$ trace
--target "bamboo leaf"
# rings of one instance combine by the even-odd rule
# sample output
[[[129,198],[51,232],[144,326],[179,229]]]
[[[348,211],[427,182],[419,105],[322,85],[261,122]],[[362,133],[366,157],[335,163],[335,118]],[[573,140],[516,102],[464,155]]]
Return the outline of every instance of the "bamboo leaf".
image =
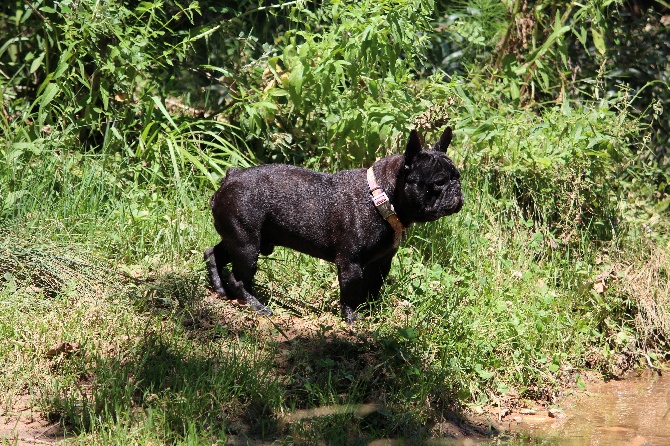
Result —
[[[168,121],[169,121],[176,131],[177,129],[178,131],[178,127],[171,117],[169,113],[164,106],[161,100],[161,99],[156,96],[152,96],[151,98],[157,107]]]
[[[49,83],[46,87],[41,97],[40,102],[40,109],[44,109],[53,99],[58,93],[60,89],[56,84]]]
[[[594,28],[591,29],[594,44],[599,53],[603,55],[605,54],[606,50],[603,34],[599,31]]]
[[[179,165],[176,158],[176,148],[171,138],[169,136],[167,139],[167,143],[172,164],[174,176],[178,182],[180,179],[180,172]]]
[[[45,56],[45,52],[42,52],[38,57],[34,59],[30,66],[29,73],[34,73],[40,67]]]

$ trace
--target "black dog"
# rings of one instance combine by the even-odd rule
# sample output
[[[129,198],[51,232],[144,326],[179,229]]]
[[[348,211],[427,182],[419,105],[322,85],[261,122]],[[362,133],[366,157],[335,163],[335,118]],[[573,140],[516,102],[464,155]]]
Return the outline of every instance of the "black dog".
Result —
[[[432,221],[459,211],[463,204],[459,171],[445,153],[452,137],[452,129],[448,127],[433,148],[424,151],[418,131],[412,130],[404,155],[389,156],[374,163],[370,169],[355,169],[332,174],[321,173],[287,165],[263,165],[246,169],[230,169],[211,201],[215,227],[222,239],[220,243],[204,252],[213,289],[217,293],[246,302],[262,315],[271,315],[271,310],[259,302],[252,294],[252,281],[256,272],[259,253],[268,256],[276,245],[284,246],[337,264],[340,289],[340,300],[344,315],[351,324],[356,318],[355,309],[370,296],[377,296],[389,271],[403,233],[412,223]],[[222,270],[227,263],[232,263],[232,271]]]

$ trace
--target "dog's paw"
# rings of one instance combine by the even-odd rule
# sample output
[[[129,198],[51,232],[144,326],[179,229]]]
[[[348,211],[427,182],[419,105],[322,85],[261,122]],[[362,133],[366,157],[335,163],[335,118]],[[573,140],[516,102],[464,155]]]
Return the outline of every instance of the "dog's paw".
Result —
[[[342,309],[343,317],[347,323],[351,326],[355,322],[360,319],[360,315],[356,312],[350,307],[345,305],[342,305]]]
[[[265,306],[260,307],[262,308],[258,308],[254,307],[254,310],[261,316],[272,316],[273,312],[272,311],[269,307]]]
[[[247,297],[247,304],[258,314],[262,316],[270,316],[273,314],[272,310],[268,307],[259,302],[256,298],[252,297]]]
[[[211,284],[213,291],[223,297],[226,297],[226,293],[223,287],[222,281],[218,271],[215,258],[213,252],[213,248],[210,248],[205,251],[203,256],[206,264],[206,267],[210,284]]]

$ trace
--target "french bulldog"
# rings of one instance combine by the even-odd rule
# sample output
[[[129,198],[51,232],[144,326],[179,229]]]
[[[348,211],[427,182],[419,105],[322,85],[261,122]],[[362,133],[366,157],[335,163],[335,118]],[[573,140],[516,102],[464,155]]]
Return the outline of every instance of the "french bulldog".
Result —
[[[222,241],[204,252],[204,258],[214,292],[246,303],[262,315],[271,315],[272,311],[252,295],[252,282],[256,271],[259,254],[269,255],[276,246],[284,246],[333,263],[337,266],[340,289],[340,302],[344,318],[351,324],[357,319],[356,309],[368,299],[379,294],[405,230],[412,224],[433,221],[459,211],[463,205],[459,171],[445,152],[452,139],[452,129],[448,126],[432,149],[422,147],[422,138],[416,130],[411,130],[404,155],[390,155],[377,161],[367,170],[363,168],[328,174],[288,165],[271,164],[242,169],[231,168],[210,201],[215,227]],[[231,269],[223,268],[230,263]]]

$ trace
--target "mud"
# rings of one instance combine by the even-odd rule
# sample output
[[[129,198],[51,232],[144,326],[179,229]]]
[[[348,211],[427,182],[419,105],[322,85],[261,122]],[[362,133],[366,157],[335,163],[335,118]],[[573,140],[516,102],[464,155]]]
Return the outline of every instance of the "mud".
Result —
[[[550,444],[565,446],[584,445],[670,446],[670,373],[662,374],[648,369],[629,376],[623,379],[587,384],[587,391],[567,398],[558,411],[551,414],[547,410],[526,414],[515,414],[505,418],[503,427],[512,432],[527,434],[529,444],[538,444],[537,440],[545,440]]]

